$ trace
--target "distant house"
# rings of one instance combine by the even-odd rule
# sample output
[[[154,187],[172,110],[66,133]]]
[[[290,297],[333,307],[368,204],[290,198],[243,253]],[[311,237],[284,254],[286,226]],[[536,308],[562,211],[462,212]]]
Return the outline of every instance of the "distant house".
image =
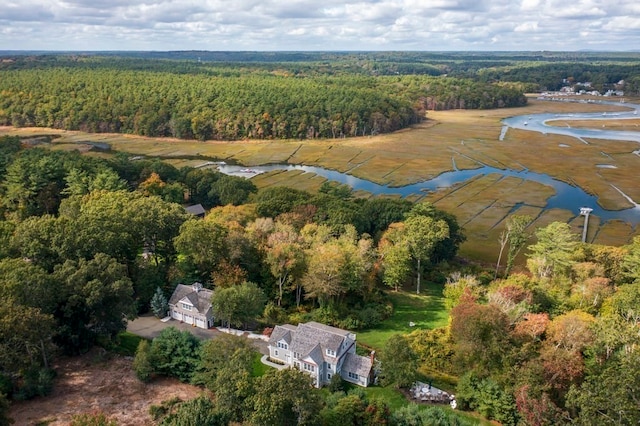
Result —
[[[315,386],[320,387],[329,383],[333,375],[339,374],[346,381],[365,387],[372,382],[373,351],[371,357],[364,357],[356,354],[356,335],[348,331],[315,322],[308,322],[294,326],[289,324],[279,325],[274,328],[268,343],[270,358],[284,363],[307,373],[313,377]]]
[[[193,205],[185,207],[186,212],[191,214],[197,217],[204,218],[206,212],[204,208],[201,204],[195,204],[197,205]]]
[[[169,301],[169,310],[171,318],[202,328],[207,329],[213,326],[214,321],[211,303],[212,290],[204,289],[200,283],[195,283],[191,286],[179,284],[174,291]]]

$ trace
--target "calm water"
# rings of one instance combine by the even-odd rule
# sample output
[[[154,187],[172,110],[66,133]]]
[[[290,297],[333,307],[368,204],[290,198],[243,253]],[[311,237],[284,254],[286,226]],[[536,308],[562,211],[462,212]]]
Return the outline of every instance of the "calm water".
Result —
[[[376,194],[398,194],[404,197],[445,188],[464,182],[474,177],[491,174],[496,174],[506,177],[516,177],[554,187],[556,194],[547,200],[546,209],[557,208],[573,211],[578,215],[580,207],[591,207],[594,214],[605,220],[619,219],[635,225],[640,222],[640,206],[618,211],[605,210],[597,204],[597,198],[576,187],[552,178],[548,175],[526,171],[504,170],[484,165],[474,170],[459,170],[443,173],[433,179],[401,187],[393,187],[377,184],[345,173],[314,166],[283,164],[273,164],[247,168],[243,166],[227,165],[217,166],[222,173],[251,177],[258,173],[279,170],[300,170],[318,175],[348,185],[355,190],[361,190]],[[639,118],[632,112],[640,109],[640,105],[619,104],[633,109],[629,112],[617,113],[593,113],[557,115],[553,114],[536,114],[524,116],[511,117],[503,121],[505,127],[502,132],[501,139],[510,127],[550,134],[559,134],[583,138],[635,141],[640,142],[640,132],[623,132],[594,129],[578,129],[546,126],[545,121],[562,118],[603,120],[615,118]],[[617,104],[612,102],[605,102],[609,104]]]

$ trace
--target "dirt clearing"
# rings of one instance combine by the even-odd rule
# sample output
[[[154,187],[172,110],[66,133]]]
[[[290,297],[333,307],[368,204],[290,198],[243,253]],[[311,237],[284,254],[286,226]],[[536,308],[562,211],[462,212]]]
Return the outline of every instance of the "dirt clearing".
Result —
[[[132,368],[132,359],[116,355],[104,354],[97,350],[79,357],[61,359],[56,365],[57,376],[52,394],[47,397],[21,402],[14,403],[9,414],[15,421],[15,426],[32,425],[68,425],[73,415],[87,412],[100,411],[122,426],[150,425],[154,423],[149,414],[149,407],[175,397],[185,400],[194,398],[202,392],[201,388],[181,383],[175,379],[157,378],[147,385],[137,379]]]

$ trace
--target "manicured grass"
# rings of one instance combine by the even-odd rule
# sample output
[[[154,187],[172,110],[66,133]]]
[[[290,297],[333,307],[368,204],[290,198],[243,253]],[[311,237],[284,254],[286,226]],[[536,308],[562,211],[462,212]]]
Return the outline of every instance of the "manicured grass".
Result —
[[[253,355],[252,364],[252,371],[251,373],[252,377],[259,377],[264,375],[270,367],[262,363],[261,360],[262,354],[256,351]]]
[[[127,356],[134,356],[139,343],[143,338],[139,336],[126,331],[119,333],[115,340],[115,346],[113,347],[113,351],[119,354]]]
[[[420,295],[403,290],[398,292],[389,291],[388,295],[394,306],[394,314],[374,329],[358,332],[357,336],[358,342],[375,349],[381,349],[390,336],[398,333],[405,334],[418,329],[431,329],[447,325],[448,313],[445,308],[442,293],[442,286],[431,283],[423,283],[422,291]],[[416,323],[414,327],[409,326],[410,322]]]
[[[401,392],[394,388],[390,387],[372,386],[363,389],[366,395],[369,400],[374,399],[378,399],[384,401],[389,407],[393,411],[394,411],[409,404],[409,402]]]

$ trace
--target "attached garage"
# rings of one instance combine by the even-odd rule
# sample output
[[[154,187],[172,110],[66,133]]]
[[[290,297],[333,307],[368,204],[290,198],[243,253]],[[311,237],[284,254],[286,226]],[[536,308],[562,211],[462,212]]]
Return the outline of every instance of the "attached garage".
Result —
[[[177,320],[180,321],[182,321],[182,313],[176,311],[172,311],[172,317]]]
[[[196,326],[202,328],[207,328],[206,325],[205,321],[199,318],[196,318]]]

